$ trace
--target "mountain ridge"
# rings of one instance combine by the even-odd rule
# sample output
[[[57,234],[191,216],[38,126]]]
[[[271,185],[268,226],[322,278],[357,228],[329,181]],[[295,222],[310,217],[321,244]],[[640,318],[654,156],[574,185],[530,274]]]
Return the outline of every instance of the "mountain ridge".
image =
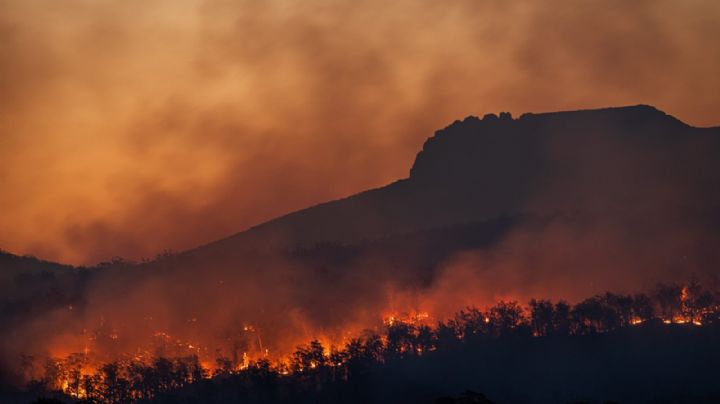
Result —
[[[283,215],[222,239],[191,249],[187,253],[214,253],[226,248],[305,247],[324,241],[348,243],[457,223],[488,220],[501,216],[527,213],[522,196],[538,193],[536,182],[548,181],[555,172],[542,176],[534,174],[551,165],[556,172],[583,161],[569,161],[564,167],[553,163],[553,159],[563,160],[567,153],[558,156],[545,154],[549,143],[570,142],[585,154],[593,151],[581,149],[579,143],[596,138],[607,138],[621,143],[633,153],[649,150],[668,150],[691,138],[693,142],[704,134],[720,134],[720,127],[700,128],[693,127],[654,107],[640,104],[632,106],[542,113],[526,113],[514,119],[509,113],[487,114],[482,118],[472,116],[453,122],[427,139],[418,153],[407,177],[383,186],[338,199],[322,203]],[[467,188],[471,182],[494,192],[496,198],[491,200]],[[691,164],[692,149],[680,157],[683,163]],[[714,150],[720,150],[720,137],[708,140]],[[423,217],[424,224],[411,223],[419,217]],[[471,203],[463,204],[452,199],[463,199]],[[496,176],[482,175],[486,172],[496,172]],[[434,212],[433,206],[446,213]],[[470,212],[477,208],[485,213]],[[653,165],[644,170],[652,171]]]
[[[178,253],[182,256],[199,254],[203,256],[235,250],[306,248],[321,242],[353,243],[459,224],[534,213],[523,206],[522,197],[538,193],[538,187],[533,181],[548,182],[546,178],[538,178],[532,171],[541,171],[554,156],[538,154],[546,146],[537,141],[554,136],[565,142],[596,135],[600,127],[602,137],[611,137],[616,132],[640,142],[642,147],[668,148],[665,143],[688,137],[711,134],[710,144],[720,156],[720,127],[696,128],[650,105],[639,104],[628,106],[537,113],[527,112],[514,119],[508,112],[485,114],[482,118],[472,115],[447,125],[426,139],[412,164],[408,176],[382,186],[287,213],[228,236]],[[467,184],[479,184],[488,190],[504,197],[494,201],[483,197],[482,192],[469,192]],[[501,173],[495,178],[481,174],[490,171]],[[551,215],[566,208],[560,207],[549,212],[543,212]],[[423,218],[424,223],[416,223],[419,217]],[[465,199],[469,204],[457,203]],[[473,210],[485,210],[479,214]]]

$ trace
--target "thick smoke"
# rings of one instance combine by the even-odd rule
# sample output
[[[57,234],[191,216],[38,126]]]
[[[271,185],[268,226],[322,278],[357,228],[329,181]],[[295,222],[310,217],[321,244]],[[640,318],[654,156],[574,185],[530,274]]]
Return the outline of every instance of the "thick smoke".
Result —
[[[77,263],[92,263],[111,256],[146,257],[167,248],[184,250],[282,213],[403,177],[422,141],[434,130],[461,115],[501,109],[517,112],[650,102],[695,124],[715,124],[720,86],[717,75],[718,4],[710,2],[574,2],[384,2],[234,2],[212,1],[124,2],[109,6],[93,2],[64,0],[52,2],[0,1],[1,56],[0,99],[0,189],[0,242],[4,249]],[[438,320],[467,305],[484,306],[505,298],[526,302],[531,296],[575,300],[608,290],[628,293],[651,288],[656,281],[685,281],[691,273],[712,281],[718,261],[714,226],[694,204],[710,195],[692,192],[716,184],[712,176],[693,184],[652,180],[667,156],[623,151],[607,137],[604,143],[586,143],[562,141],[546,145],[548,158],[568,165],[552,167],[554,182],[542,183],[520,204],[524,211],[546,214],[514,227],[489,248],[466,248],[429,261],[411,261],[424,250],[412,247],[392,255],[393,245],[321,246],[311,251],[251,251],[215,260],[173,255],[139,267],[119,264],[87,272],[62,272],[33,298],[14,300],[2,346],[2,365],[13,374],[36,372],[21,368],[22,355],[59,357],[87,350],[100,362],[125,356],[198,353],[210,365],[216,356],[283,354],[315,337],[338,344],[367,328],[380,327],[382,316],[425,311]],[[2,287],[20,295],[38,280],[29,276]],[[681,155],[693,156],[714,151],[692,143]],[[642,212],[625,210],[639,199],[656,201],[641,206]]]
[[[102,3],[77,0],[45,1],[0,1],[0,90],[3,95],[0,105],[0,246],[7,250],[73,263],[94,263],[117,255],[137,259],[168,249],[181,250],[216,239],[288,211],[403,178],[420,143],[435,129],[460,116],[499,109],[518,112],[643,103],[653,104],[699,126],[714,124],[720,84],[716,75],[720,58],[717,48],[719,4],[705,1],[547,1],[359,2],[343,1],[178,1]]]

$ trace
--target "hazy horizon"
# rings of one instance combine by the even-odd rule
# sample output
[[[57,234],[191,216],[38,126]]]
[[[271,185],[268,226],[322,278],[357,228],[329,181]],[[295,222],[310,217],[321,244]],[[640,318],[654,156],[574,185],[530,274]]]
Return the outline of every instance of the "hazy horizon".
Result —
[[[0,1],[0,54],[5,62],[0,67],[0,190],[0,249],[75,264],[93,264],[117,255],[137,260],[167,249],[182,250],[215,240],[279,215],[387,183],[405,176],[424,139],[456,119],[488,112],[540,112],[648,103],[694,126],[717,126],[717,107],[720,103],[720,53],[714,43],[720,32],[714,17],[720,13],[720,3],[709,1],[589,1],[582,8],[564,0],[541,3],[487,1],[363,3],[314,0],[297,4],[285,1],[179,1],[103,3],[77,0],[45,1]]]

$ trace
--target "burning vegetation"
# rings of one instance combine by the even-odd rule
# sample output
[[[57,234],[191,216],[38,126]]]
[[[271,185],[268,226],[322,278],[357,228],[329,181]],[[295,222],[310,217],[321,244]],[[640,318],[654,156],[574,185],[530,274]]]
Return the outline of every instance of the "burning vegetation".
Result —
[[[573,305],[564,301],[530,300],[526,306],[514,301],[502,301],[483,310],[473,307],[464,308],[450,318],[436,318],[426,311],[391,312],[381,317],[375,326],[352,335],[350,331],[338,337],[318,337],[296,347],[294,351],[285,347],[270,347],[263,344],[262,329],[246,323],[233,334],[224,336],[228,350],[176,337],[164,331],[155,331],[149,344],[114,356],[108,355],[107,344],[121,346],[124,336],[105,324],[95,331],[82,330],[83,347],[77,352],[59,353],[47,358],[24,356],[22,360],[28,390],[32,393],[90,402],[120,403],[155,399],[206,380],[237,380],[248,390],[274,388],[266,383],[291,383],[308,391],[319,391],[331,385],[352,383],[353,379],[366,377],[368,367],[388,366],[399,361],[410,361],[430,355],[435,355],[464,344],[488,344],[506,338],[538,339],[560,337],[571,338],[610,333],[620,329],[650,326],[695,328],[720,324],[720,292],[704,288],[696,281],[684,285],[660,283],[653,292],[630,295],[607,293],[591,297]],[[190,318],[190,324],[202,319]]]

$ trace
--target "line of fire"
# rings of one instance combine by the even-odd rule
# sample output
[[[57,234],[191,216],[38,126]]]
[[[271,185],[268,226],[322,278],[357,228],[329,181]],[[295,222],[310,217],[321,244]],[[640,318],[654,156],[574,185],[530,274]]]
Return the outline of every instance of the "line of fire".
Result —
[[[240,377],[259,384],[261,380],[300,380],[312,389],[328,383],[345,383],[362,374],[363,366],[382,366],[396,362],[438,354],[464,344],[489,344],[504,339],[580,338],[642,327],[688,330],[717,326],[720,322],[720,291],[712,290],[692,281],[685,285],[659,283],[653,292],[628,295],[609,293],[592,297],[572,305],[565,302],[533,299],[525,306],[515,301],[502,301],[483,310],[473,307],[461,309],[452,318],[440,319],[425,311],[413,310],[385,313],[375,327],[354,334],[347,332],[340,339],[321,335],[297,347],[263,345],[263,330],[249,324],[240,325],[234,334],[222,336],[227,343],[223,348],[181,339],[160,330],[149,336],[147,345],[117,356],[109,355],[99,347],[121,343],[124,335],[102,323],[95,329],[82,329],[82,346],[61,346],[54,357],[23,357],[24,372],[29,390],[56,394],[87,402],[130,402],[147,400],[201,381]],[[202,326],[203,318],[188,318],[188,327]]]

